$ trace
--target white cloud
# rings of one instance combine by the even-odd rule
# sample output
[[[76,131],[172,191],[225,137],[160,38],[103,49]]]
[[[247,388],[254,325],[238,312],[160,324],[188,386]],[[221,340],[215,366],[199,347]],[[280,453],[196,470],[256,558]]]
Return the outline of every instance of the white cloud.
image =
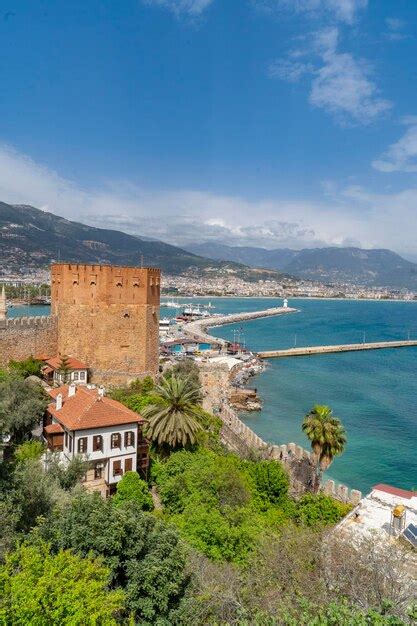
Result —
[[[281,60],[277,60],[270,64],[268,71],[269,77],[285,80],[289,82],[297,82],[303,75],[310,74],[314,71],[314,65],[310,63],[306,62],[295,61],[288,59],[283,59]]]
[[[378,159],[371,162],[374,169],[384,172],[417,172],[417,116],[407,116],[402,119],[402,123],[408,127],[404,134],[396,143],[392,144],[384,154]]]
[[[408,36],[402,32],[406,25],[406,24],[403,20],[396,18],[389,17],[385,20],[388,31],[385,35],[386,38],[392,41],[398,41],[406,39]]]
[[[319,33],[317,40],[318,47],[321,52],[323,64],[316,72],[312,84],[310,99],[311,103],[334,114],[343,120],[350,118],[355,122],[366,124],[373,121],[391,108],[391,103],[379,96],[377,88],[370,76],[371,72],[367,63],[361,59],[355,59],[352,54],[337,52],[337,29],[332,28]]]
[[[0,145],[0,201],[33,205],[70,219],[100,227],[117,229],[133,234],[162,239],[170,243],[185,246],[189,242],[215,240],[234,245],[259,245],[267,247],[307,247],[329,245],[361,245],[365,247],[388,247],[407,254],[417,254],[415,235],[417,228],[417,189],[407,189],[398,193],[376,194],[359,187],[339,188],[336,182],[326,181],[323,197],[318,200],[275,198],[251,200],[238,196],[229,196],[198,190],[148,190],[128,181],[110,181],[95,188],[84,188],[75,182],[65,178],[12,149]]]
[[[185,15],[191,17],[199,17],[204,11],[215,0],[144,0],[145,4],[159,6],[170,10],[177,15]]]
[[[272,11],[285,11],[303,15],[309,18],[321,19],[325,17],[348,24],[353,24],[359,11],[367,7],[368,0],[254,0],[256,6],[260,8]]]
[[[339,33],[337,27],[331,27],[315,32],[311,46],[304,50],[304,56],[308,55],[314,59],[314,64],[310,61],[300,61],[301,50],[296,50],[297,54],[290,53],[289,58],[277,61],[269,67],[269,76],[293,82],[297,81],[306,73],[312,75],[311,89],[309,97],[311,104],[327,111],[332,114],[342,123],[352,122],[356,123],[367,124],[389,111],[392,105],[389,101],[380,97],[376,85],[372,79],[370,65],[362,59],[356,59],[351,53],[343,53],[338,51],[338,41]]]

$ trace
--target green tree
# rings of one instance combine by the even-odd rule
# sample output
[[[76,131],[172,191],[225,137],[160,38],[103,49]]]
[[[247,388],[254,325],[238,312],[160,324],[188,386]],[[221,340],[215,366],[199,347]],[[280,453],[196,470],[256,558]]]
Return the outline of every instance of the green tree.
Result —
[[[201,388],[200,371],[198,365],[191,359],[183,359],[177,363],[170,369],[166,372],[166,378],[169,378],[173,376],[184,379],[189,379],[191,384],[195,386],[199,391],[201,395]]]
[[[124,594],[122,590],[110,591],[107,586],[110,572],[99,561],[77,556],[68,551],[60,551],[56,554],[50,554],[47,545],[29,546],[22,545],[13,553],[7,556],[5,564],[0,567],[0,622],[4,624],[62,625],[106,625],[117,624],[115,616],[124,606]]]
[[[34,459],[39,460],[45,450],[45,445],[40,441],[36,440],[32,440],[22,443],[16,450],[14,454],[15,458],[18,463],[24,462],[30,459]]]
[[[40,376],[42,364],[44,364],[39,360],[32,357],[32,356],[24,360],[18,361],[11,360],[9,363],[9,369],[19,375],[25,378],[31,375]]]
[[[135,501],[141,510],[149,511],[154,509],[152,497],[150,493],[149,488],[146,482],[140,478],[137,472],[132,471],[130,472],[126,472],[117,485],[117,491],[113,498],[113,502],[116,506],[120,506],[123,502],[130,501]]]
[[[40,422],[48,402],[45,394],[41,386],[34,382],[10,375],[0,380],[0,434],[9,435],[11,439],[11,443],[16,444],[22,443],[29,435],[34,426]]]
[[[152,515],[141,511],[136,502],[125,502],[115,508],[110,498],[105,500],[97,493],[91,494],[82,490],[75,493],[71,499],[58,509],[52,518],[41,523],[33,539],[40,537],[51,543],[52,550],[71,549],[79,555],[84,557],[90,554],[101,557],[111,571],[111,584],[113,588],[121,587],[125,589],[127,610],[132,613],[139,624],[170,624],[171,611],[175,609],[183,596],[187,581],[187,577],[184,571],[185,558],[177,531]]]
[[[65,385],[66,384],[70,381],[70,375],[71,369],[69,361],[69,357],[66,355],[62,355],[59,365],[58,369],[57,371],[61,378],[61,384]]]
[[[200,421],[199,400],[199,392],[190,379],[184,379],[173,376],[169,378],[163,378],[159,384],[152,391],[159,401],[145,407],[142,414],[148,421],[146,432],[147,436],[158,446],[162,448],[167,447],[173,449],[196,443],[196,437],[202,428]]]
[[[318,491],[323,473],[331,464],[334,457],[343,453],[346,443],[346,433],[340,420],[334,416],[331,409],[327,406],[315,405],[311,410],[304,418],[302,425],[302,429],[310,441],[316,465],[316,481],[314,487],[315,491]]]
[[[255,480],[257,490],[259,494],[269,502],[273,504],[279,504],[284,502],[288,498],[289,480],[288,476],[282,465],[275,461],[259,461],[250,465],[252,474]]]

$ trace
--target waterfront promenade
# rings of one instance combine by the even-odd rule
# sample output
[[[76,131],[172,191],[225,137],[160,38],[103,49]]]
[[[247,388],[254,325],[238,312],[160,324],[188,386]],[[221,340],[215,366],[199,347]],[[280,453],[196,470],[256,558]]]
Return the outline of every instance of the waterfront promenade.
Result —
[[[269,309],[251,312],[244,312],[219,316],[212,316],[190,322],[183,327],[183,332],[194,339],[199,341],[213,344],[222,347],[229,343],[223,339],[211,335],[206,332],[208,327],[217,327],[235,323],[240,323],[256,319],[264,318],[292,313],[297,312],[297,309],[286,307],[275,307]]]
[[[257,357],[266,359],[273,358],[280,358],[323,354],[330,353],[336,353],[368,350],[385,349],[407,347],[417,347],[417,340],[405,340],[403,341],[388,341],[368,343],[343,344],[337,345],[312,346],[287,349],[282,349],[267,351],[262,351],[257,353]]]

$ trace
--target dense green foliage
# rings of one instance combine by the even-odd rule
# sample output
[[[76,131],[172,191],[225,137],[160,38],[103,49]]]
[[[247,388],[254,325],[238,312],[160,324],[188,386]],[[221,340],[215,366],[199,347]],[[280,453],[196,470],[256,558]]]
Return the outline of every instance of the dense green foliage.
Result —
[[[187,576],[184,571],[185,559],[176,531],[151,515],[142,511],[135,501],[121,503],[117,507],[113,505],[112,499],[103,500],[100,495],[80,492],[73,495],[70,501],[57,509],[53,518],[41,523],[35,536],[50,541],[53,551],[71,549],[79,555],[85,557],[91,554],[101,557],[110,570],[110,578],[112,587],[123,587],[126,593],[126,604],[128,611],[133,613],[140,622],[153,624],[158,619],[163,623],[168,623],[169,615],[176,607],[182,597]]]
[[[127,472],[118,484],[116,494],[104,501],[99,494],[87,492],[79,483],[86,470],[86,461],[76,456],[65,468],[54,453],[40,460],[44,446],[29,439],[32,420],[28,418],[0,465],[0,624],[133,624],[165,626],[199,625],[270,626],[366,626],[404,626],[415,622],[417,595],[414,582],[404,575],[404,563],[391,544],[363,541],[359,547],[328,539],[328,531],[350,508],[324,494],[307,494],[296,500],[290,496],[288,475],[279,462],[259,459],[245,460],[225,451],[219,439],[220,420],[204,412],[199,404],[200,386],[189,365],[164,378],[171,386],[181,374],[189,376],[187,385],[194,395],[193,413],[200,426],[193,443],[188,439],[184,449],[155,446],[152,453],[151,487],[134,472]],[[139,412],[154,404],[166,409],[167,401],[149,378],[113,392],[113,396]],[[15,394],[14,380],[26,384],[21,375],[0,374],[0,384],[16,401],[9,405],[15,418],[27,409],[24,393]]]
[[[122,590],[108,590],[109,570],[100,563],[88,557],[82,559],[68,551],[61,551],[51,555],[46,544],[35,546],[21,546],[14,552],[7,556],[5,564],[0,567],[0,624],[64,625],[99,624],[107,625],[116,624],[115,615],[124,607],[124,594]]]
[[[113,502],[116,507],[127,501],[134,501],[141,510],[149,511],[154,509],[152,497],[150,493],[148,485],[145,481],[141,479],[137,473],[132,471],[125,473],[119,483],[117,483],[117,491],[113,498]]]
[[[35,425],[40,422],[48,402],[45,394],[41,386],[35,382],[29,380],[25,380],[19,376],[7,375],[0,379],[0,434],[9,435],[13,444],[17,444],[22,442],[29,436],[30,432]]]
[[[337,522],[350,508],[324,495],[306,496],[297,503],[288,496],[289,485],[288,476],[281,465],[273,461],[245,461],[232,454],[205,449],[194,451],[181,451],[171,454],[168,459],[154,463],[152,470],[155,483],[170,520],[178,526],[184,538],[196,548],[211,558],[241,563],[246,563],[258,540],[265,533],[278,533],[283,524],[293,522],[319,526]]]
[[[36,376],[40,375],[43,362],[32,357],[26,359],[21,361],[17,361],[11,360],[9,363],[9,370],[23,377],[24,378],[32,375]]]
[[[15,458],[18,463],[22,463],[31,459],[39,460],[45,450],[45,447],[43,443],[37,440],[31,440],[23,443],[17,447],[14,454]]]

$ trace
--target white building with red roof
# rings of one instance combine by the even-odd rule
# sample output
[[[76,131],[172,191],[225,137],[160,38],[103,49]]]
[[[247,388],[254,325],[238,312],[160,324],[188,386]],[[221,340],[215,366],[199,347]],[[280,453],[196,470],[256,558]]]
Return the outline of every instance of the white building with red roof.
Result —
[[[82,455],[90,462],[84,483],[87,488],[99,491],[104,495],[110,495],[126,471],[137,471],[146,475],[149,463],[148,444],[142,431],[145,420],[138,414],[116,401],[105,396],[102,389],[90,388],[71,384],[49,390],[51,401],[45,412],[43,432],[49,451],[60,453],[62,460],[68,462],[77,455]]]
[[[376,536],[388,541],[401,541],[397,544],[401,546],[403,541],[417,551],[417,492],[405,490],[384,484],[377,484],[366,497],[362,498],[357,506],[338,524],[338,529],[347,533],[352,533],[352,537]]]
[[[88,382],[88,365],[77,359],[71,356],[66,357],[66,370],[64,373],[62,369],[63,358],[58,356],[56,357],[42,359],[45,363],[41,370],[43,378],[49,383],[58,386],[66,383],[85,384]]]

